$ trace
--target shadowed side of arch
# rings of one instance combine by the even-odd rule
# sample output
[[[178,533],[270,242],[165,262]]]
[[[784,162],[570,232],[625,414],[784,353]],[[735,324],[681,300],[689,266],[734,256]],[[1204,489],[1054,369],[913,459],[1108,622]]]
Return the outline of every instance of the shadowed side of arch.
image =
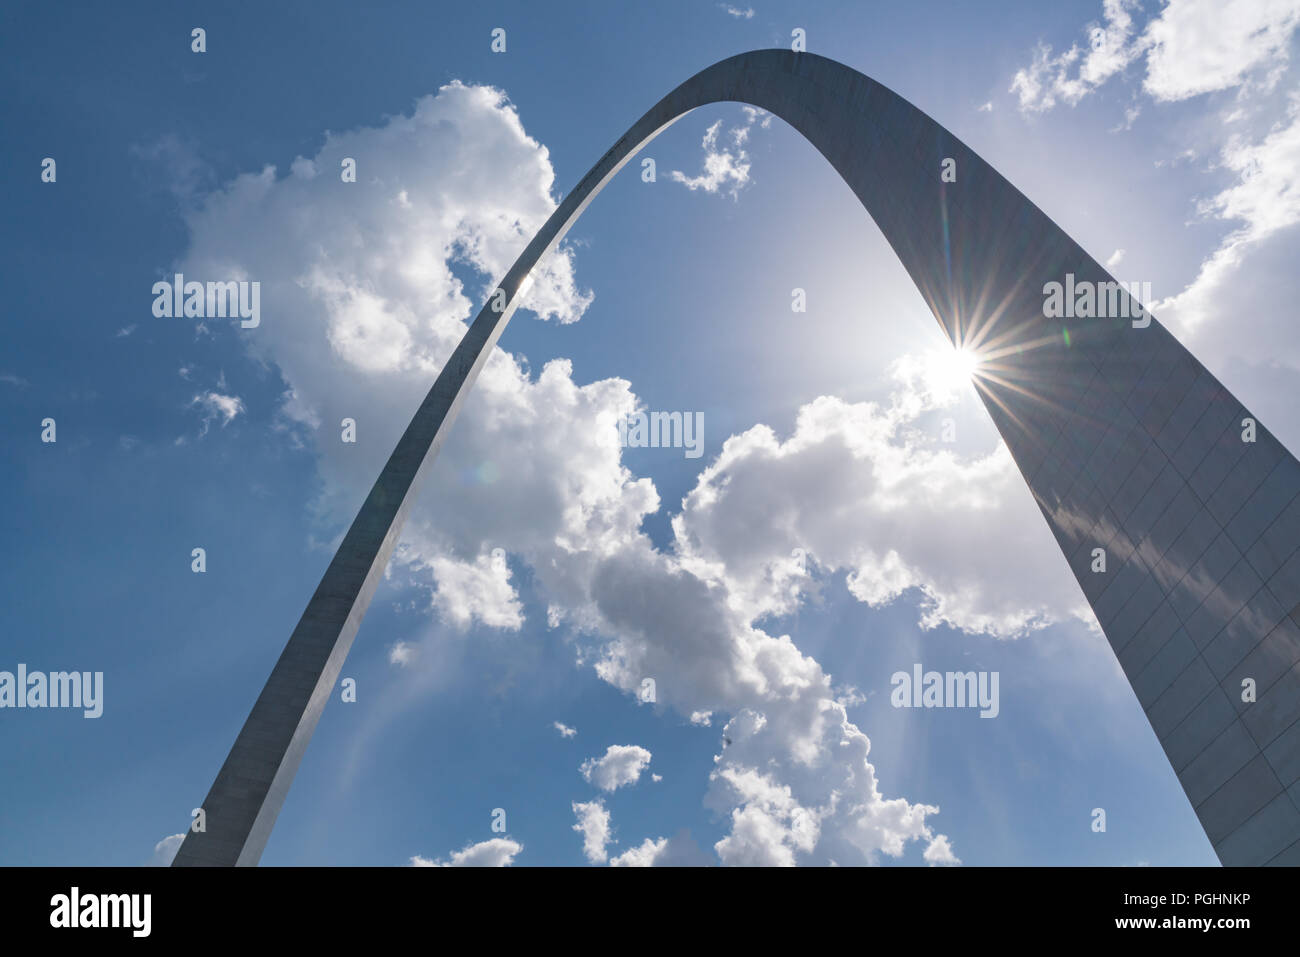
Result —
[[[187,834],[174,865],[256,865],[415,497],[421,476],[435,457],[477,375],[514,312],[524,280],[614,174],[647,142],[686,112],[710,103],[735,100],[768,110],[790,124],[825,156],[874,218],[950,340],[980,356],[976,387],[1073,570],[1218,856],[1227,864],[1300,863],[1300,476],[1300,463],[1261,425],[1253,442],[1242,441],[1243,406],[1153,318],[1044,319],[1046,283],[1114,283],[1106,271],[999,174],[941,126],[883,86],[842,64],[808,53],[766,50],[737,55],[705,69],[657,103],[599,160],[534,237],[470,327],[411,420],[322,578],[203,803],[207,830]],[[940,178],[945,159],[955,160],[955,181]],[[1245,680],[1253,681],[1257,700],[1244,701]],[[1115,302],[1131,309],[1136,305],[1121,291]]]

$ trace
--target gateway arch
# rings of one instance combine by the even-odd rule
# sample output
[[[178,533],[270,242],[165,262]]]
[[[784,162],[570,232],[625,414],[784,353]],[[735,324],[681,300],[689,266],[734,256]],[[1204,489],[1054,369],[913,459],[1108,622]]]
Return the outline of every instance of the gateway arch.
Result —
[[[422,473],[430,467],[475,379],[510,318],[531,269],[553,248],[609,179],[647,142],[685,113],[703,105],[734,100],[768,110],[792,126],[827,158],[879,226],[951,342],[981,357],[975,386],[1074,572],[1219,859],[1229,865],[1300,864],[1300,464],[1205,367],[1152,318],[1046,318],[1044,289],[1053,281],[1077,289],[1115,282],[1105,269],[980,157],[928,116],[880,84],[840,63],[808,53],[764,49],[731,57],[696,74],[657,103],[614,144],[563,201],[506,274],[423,400],[354,520],[277,662],[205,800],[206,831],[187,834],[174,865],[254,865],[260,855],[409,512]],[[1131,316],[1137,305],[1122,291],[1108,304]]]

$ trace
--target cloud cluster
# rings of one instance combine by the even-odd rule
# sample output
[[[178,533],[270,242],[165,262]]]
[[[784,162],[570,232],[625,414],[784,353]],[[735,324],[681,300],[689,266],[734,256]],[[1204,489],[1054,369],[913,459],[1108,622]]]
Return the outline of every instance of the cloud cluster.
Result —
[[[1073,104],[1131,65],[1142,65],[1142,91],[1157,105],[1207,94],[1233,92],[1211,126],[1194,126],[1195,143],[1181,152],[1179,159],[1208,158],[1208,172],[1221,181],[1212,194],[1195,204],[1199,222],[1222,223],[1224,228],[1182,290],[1152,303],[1153,311],[1241,397],[1292,446],[1300,442],[1300,427],[1291,425],[1291,398],[1300,382],[1300,353],[1290,324],[1294,259],[1300,251],[1300,191],[1296,189],[1295,170],[1300,167],[1300,92],[1272,95],[1289,66],[1291,45],[1300,22],[1300,0],[1169,0],[1141,26],[1135,23],[1139,7],[1131,0],[1104,0],[1104,24],[1091,24],[1089,49],[1075,45],[1057,57],[1040,44],[1030,65],[1017,72],[1011,86],[1025,112],[1043,112],[1060,103]],[[1123,130],[1129,127],[1142,106],[1134,99],[1126,108]]]
[[[1237,135],[1231,136],[1220,153],[1220,167],[1237,175],[1235,182],[1200,205],[1200,213],[1236,224],[1201,266],[1194,280],[1181,292],[1154,305],[1157,312],[1187,337],[1194,337],[1215,318],[1238,311],[1228,309],[1228,303],[1244,290],[1234,281],[1251,249],[1300,222],[1300,192],[1295,173],[1300,167],[1300,95],[1292,97],[1287,115],[1262,140],[1252,143]],[[1269,343],[1255,358],[1277,355]],[[1294,350],[1285,350],[1295,359]]]
[[[929,860],[951,857],[949,843],[929,826],[936,807],[886,795],[877,782],[866,735],[851,722],[828,674],[785,635],[770,634],[756,624],[766,615],[794,608],[816,588],[815,577],[844,574],[854,595],[876,606],[911,592],[923,598],[922,625],[941,623],[1010,638],[1072,614],[1082,600],[1064,568],[1035,560],[1055,547],[1003,449],[965,459],[926,440],[919,419],[952,402],[914,361],[899,363],[894,398],[882,405],[821,398],[800,409],[794,433],[783,440],[763,425],[731,438],[698,480],[673,522],[674,547],[661,551],[642,530],[643,519],[661,507],[654,484],[625,468],[614,422],[639,406],[628,382],[616,378],[579,385],[565,359],[531,370],[523,359],[495,348],[406,525],[392,573],[429,588],[429,613],[452,627],[521,628],[524,614],[509,568],[526,565],[548,605],[548,625],[567,628],[599,676],[629,694],[654,677],[660,704],[702,723],[725,717],[728,740],[710,779],[708,803],[731,820],[731,832],[714,848],[724,863],[861,863],[901,854],[910,842],[922,842]],[[315,505],[323,523],[337,529],[351,519],[416,405],[462,334],[471,312],[553,208],[551,163],[499,91],[453,83],[378,127],[329,136],[317,156],[297,159],[286,177],[269,168],[208,196],[189,217],[192,247],[178,269],[188,275],[254,279],[263,282],[262,324],[244,333],[254,356],[276,367],[286,384],[278,428],[317,451],[323,492]],[[538,315],[563,322],[577,320],[592,298],[576,284],[572,249],[560,248],[531,289],[529,304]],[[584,765],[584,775],[605,791],[637,781],[650,752],[620,745]],[[459,851],[451,860],[513,857],[519,846],[499,839]],[[672,838],[622,854],[626,862],[677,858]],[[342,183],[337,172],[344,157],[357,159],[358,183]],[[392,647],[392,662],[409,667],[419,643]],[[357,443],[339,442],[338,422],[356,419]],[[601,816],[589,806],[579,824],[585,836]],[[767,121],[753,112],[742,129]]]
[[[857,598],[878,607],[914,588],[923,601],[922,627],[946,624],[973,633],[1014,638],[1068,616],[1090,623],[1092,617],[1068,570],[1039,560],[1054,544],[1005,446],[1000,444],[986,455],[963,458],[914,425],[922,415],[948,407],[955,399],[929,391],[915,362],[906,356],[892,366],[895,389],[888,404],[848,403],[825,395],[799,409],[794,433],[784,442],[762,425],[727,440],[719,456],[704,470],[673,521],[681,563],[701,579],[727,589],[730,603],[749,621],[793,611],[812,583],[809,560],[826,569],[846,569],[848,588]]]
[[[1103,0],[1103,20],[1086,26],[1087,45],[1074,44],[1054,57],[1051,47],[1040,42],[1029,65],[1016,72],[1009,91],[1017,94],[1020,108],[1028,112],[1048,111],[1060,103],[1074,104],[1145,56],[1144,91],[1157,101],[1170,102],[1239,86],[1258,73],[1265,88],[1274,85],[1287,63],[1290,38],[1300,20],[1300,6],[1293,0],[1169,0],[1139,33],[1132,15],[1141,9],[1137,0]]]
[[[1139,52],[1131,42],[1133,26],[1131,12],[1136,6],[1135,0],[1104,0],[1104,24],[1093,23],[1088,26],[1089,45],[1086,50],[1075,44],[1061,54],[1053,56],[1051,46],[1040,42],[1036,47],[1030,65],[1017,71],[1009,91],[1017,94],[1021,110],[1042,111],[1053,108],[1060,100],[1072,106],[1094,89],[1124,69]]]

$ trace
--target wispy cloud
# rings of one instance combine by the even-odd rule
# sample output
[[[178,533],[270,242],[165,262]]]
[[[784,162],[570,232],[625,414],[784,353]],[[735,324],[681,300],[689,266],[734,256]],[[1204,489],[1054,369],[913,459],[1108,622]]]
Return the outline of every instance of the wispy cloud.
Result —
[[[223,428],[246,409],[242,401],[238,396],[225,395],[214,391],[208,391],[194,396],[190,406],[196,406],[200,409],[202,418],[202,428],[200,435],[206,434],[212,422],[218,420]]]
[[[392,645],[390,649],[389,658],[390,663],[397,665],[400,667],[405,667],[415,658],[417,647],[409,642],[399,641]]]
[[[1291,36],[1300,23],[1300,4],[1295,0],[1169,0],[1139,33],[1132,15],[1141,9],[1136,0],[1103,0],[1103,20],[1086,25],[1087,45],[1074,44],[1054,57],[1051,46],[1041,42],[1035,47],[1030,64],[1015,73],[1009,91],[1017,94],[1021,111],[1044,112],[1061,103],[1071,106],[1145,56],[1144,91],[1155,101],[1169,102],[1256,82],[1267,89],[1275,85],[1288,61]],[[1128,126],[1137,115],[1132,106],[1125,116]]]
[[[1030,65],[1016,72],[1009,91],[1017,94],[1021,111],[1039,112],[1051,109],[1060,101],[1072,105],[1126,67],[1144,50],[1144,41],[1132,42],[1134,27],[1131,12],[1137,7],[1136,0],[1104,0],[1104,23],[1091,22],[1086,29],[1089,39],[1086,49],[1075,43],[1063,53],[1052,57],[1052,47],[1041,42],[1036,46]]]
[[[215,172],[207,162],[201,158],[195,145],[170,133],[146,144],[137,144],[130,147],[130,155],[147,162],[154,172],[148,177],[150,183],[167,191],[184,206],[191,206],[204,194],[215,186],[217,179]]]
[[[695,176],[689,176],[678,170],[670,171],[670,178],[693,191],[700,190],[710,193],[724,192],[737,200],[740,191],[750,182],[750,157],[744,147],[754,126],[764,129],[770,128],[772,115],[751,106],[743,106],[744,121],[723,133],[724,121],[720,119],[708,127],[702,141],[704,152],[703,172]]]

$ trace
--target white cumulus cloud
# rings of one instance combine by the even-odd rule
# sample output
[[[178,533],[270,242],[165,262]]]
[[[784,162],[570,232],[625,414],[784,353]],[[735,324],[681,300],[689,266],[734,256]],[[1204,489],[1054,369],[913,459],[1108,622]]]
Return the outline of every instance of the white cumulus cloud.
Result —
[[[646,839],[642,844],[610,859],[610,866],[619,867],[678,867],[709,866],[714,863],[698,846],[684,828],[671,838]]]
[[[571,829],[582,833],[584,854],[589,862],[596,864],[604,863],[607,859],[607,846],[611,840],[610,813],[598,797],[593,801],[582,803],[575,802],[571,805],[578,822]]]
[[[622,786],[630,786],[638,781],[643,770],[649,765],[652,755],[647,749],[634,745],[613,745],[608,747],[604,755],[599,758],[590,758],[584,761],[579,769],[584,778],[602,790],[612,791]]]
[[[1274,73],[1287,63],[1290,39],[1300,20],[1300,4],[1293,0],[1171,0],[1148,26],[1144,38],[1148,48],[1145,90],[1157,100],[1181,100],[1195,95],[1237,87],[1258,69]],[[1275,77],[1265,77],[1265,83],[1272,83]]]
[[[522,852],[524,845],[508,838],[494,838],[489,840],[468,845],[460,851],[452,853],[447,860],[438,859],[432,860],[414,855],[410,860],[410,865],[418,867],[499,867],[512,865],[515,856]]]
[[[148,866],[166,867],[171,865],[186,835],[182,832],[164,838],[156,844]]]
[[[511,574],[507,564],[493,559],[491,555],[484,554],[469,562],[446,556],[436,556],[427,561],[436,582],[433,604],[445,619],[463,629],[476,619],[491,627],[517,631],[523,624],[522,607],[510,583]]]

